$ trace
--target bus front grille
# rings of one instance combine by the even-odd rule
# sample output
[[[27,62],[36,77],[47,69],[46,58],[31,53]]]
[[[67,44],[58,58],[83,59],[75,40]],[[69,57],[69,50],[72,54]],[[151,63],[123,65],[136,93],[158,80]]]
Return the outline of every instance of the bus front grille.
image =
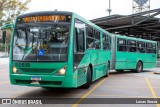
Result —
[[[31,68],[33,69],[29,68],[31,69],[27,68],[21,68],[19,69],[26,73],[32,73],[37,74],[41,73],[46,74],[54,72],[56,69],[35,69]]]

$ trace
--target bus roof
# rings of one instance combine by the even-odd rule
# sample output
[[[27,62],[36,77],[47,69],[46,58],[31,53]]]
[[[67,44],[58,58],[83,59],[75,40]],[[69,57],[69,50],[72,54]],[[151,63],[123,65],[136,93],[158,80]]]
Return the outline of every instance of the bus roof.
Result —
[[[120,35],[114,34],[116,37],[124,39],[127,39],[139,41],[147,42],[158,43],[156,41],[148,40],[140,38],[128,37],[124,35]]]
[[[36,12],[33,12],[22,14],[18,16],[19,18],[21,17],[32,16],[39,15],[43,15],[46,14],[44,15],[55,14],[59,14],[72,15],[73,12],[63,11],[40,11]]]

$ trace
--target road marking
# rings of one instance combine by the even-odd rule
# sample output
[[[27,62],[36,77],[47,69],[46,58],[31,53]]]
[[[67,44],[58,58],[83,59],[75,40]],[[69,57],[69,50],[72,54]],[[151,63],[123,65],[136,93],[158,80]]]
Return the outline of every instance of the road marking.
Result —
[[[6,82],[0,82],[0,84],[5,84],[10,82],[8,81],[4,81]]]
[[[98,87],[108,78],[105,78],[103,79],[96,85],[88,92],[81,97],[76,103],[71,106],[73,107],[77,107],[79,103],[81,103],[83,100],[85,98],[89,95]]]
[[[148,86],[151,92],[154,99],[157,99],[157,97],[154,91],[150,82],[148,78],[146,76],[145,80],[146,79]],[[156,104],[157,107],[160,107],[160,104]]]

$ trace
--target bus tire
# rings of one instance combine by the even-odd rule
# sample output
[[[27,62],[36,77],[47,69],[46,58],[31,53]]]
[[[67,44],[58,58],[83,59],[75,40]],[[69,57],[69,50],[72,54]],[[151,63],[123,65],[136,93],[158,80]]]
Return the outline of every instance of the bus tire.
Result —
[[[142,62],[138,61],[136,67],[136,72],[139,73],[143,71],[143,67]]]
[[[83,88],[88,89],[90,87],[92,80],[91,70],[90,67],[88,67],[86,80],[86,84],[83,85]]]

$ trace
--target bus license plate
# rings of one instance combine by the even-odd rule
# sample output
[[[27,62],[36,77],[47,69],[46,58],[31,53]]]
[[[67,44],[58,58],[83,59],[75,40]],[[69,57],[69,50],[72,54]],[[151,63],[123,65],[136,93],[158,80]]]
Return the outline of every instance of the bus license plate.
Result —
[[[31,81],[32,80],[40,81],[41,79],[42,78],[38,76],[35,76],[31,77]]]

